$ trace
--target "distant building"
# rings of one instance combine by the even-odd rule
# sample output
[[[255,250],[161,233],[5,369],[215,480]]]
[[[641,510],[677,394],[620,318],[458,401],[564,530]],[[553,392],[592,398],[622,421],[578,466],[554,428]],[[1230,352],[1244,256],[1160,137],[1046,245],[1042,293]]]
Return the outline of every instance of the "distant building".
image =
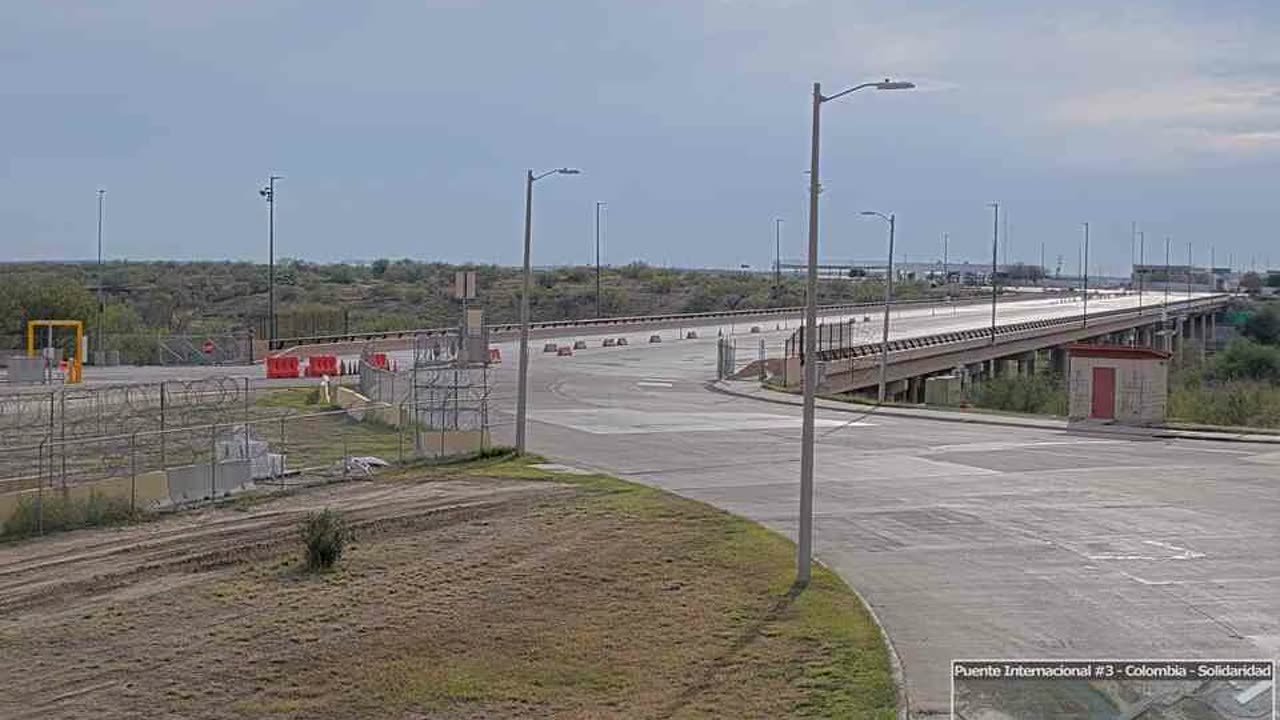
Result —
[[[1172,291],[1219,292],[1231,289],[1233,273],[1227,268],[1208,268],[1185,265],[1171,265],[1135,264],[1132,269],[1131,283],[1134,288],[1162,291],[1167,288]]]

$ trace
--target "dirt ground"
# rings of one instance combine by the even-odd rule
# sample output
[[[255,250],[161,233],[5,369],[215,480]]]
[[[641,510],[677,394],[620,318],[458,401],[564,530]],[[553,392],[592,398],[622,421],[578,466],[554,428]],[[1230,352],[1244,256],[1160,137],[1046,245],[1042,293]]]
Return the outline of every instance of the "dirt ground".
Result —
[[[333,485],[282,497],[244,501],[122,528],[77,531],[0,547],[0,718],[288,718],[745,717],[893,717],[893,690],[880,637],[850,592],[824,570],[798,598],[787,592],[792,545],[750,523],[670,495],[602,478],[550,478],[522,464],[504,463]],[[346,512],[357,540],[333,572],[309,575],[300,571],[297,523],[306,512],[328,506]]]

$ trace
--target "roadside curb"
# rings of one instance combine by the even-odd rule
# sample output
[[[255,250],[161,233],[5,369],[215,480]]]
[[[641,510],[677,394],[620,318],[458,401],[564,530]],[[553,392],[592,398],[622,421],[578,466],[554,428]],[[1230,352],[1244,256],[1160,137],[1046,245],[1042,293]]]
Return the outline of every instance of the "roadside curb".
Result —
[[[1156,439],[1173,439],[1273,445],[1280,445],[1280,436],[1254,435],[1221,432],[1180,430],[1165,428],[1121,428],[1114,426],[1071,425],[1063,421],[1046,421],[1031,419],[1016,421],[992,415],[973,415],[941,410],[931,410],[926,413],[892,406],[857,405],[818,398],[818,407],[830,411],[902,417],[935,421],[1050,430],[1099,436]],[[747,392],[730,387],[723,381],[710,381],[705,386],[711,391],[740,398],[799,407],[802,402],[785,397],[767,397],[768,394],[778,392],[762,388],[757,392]]]

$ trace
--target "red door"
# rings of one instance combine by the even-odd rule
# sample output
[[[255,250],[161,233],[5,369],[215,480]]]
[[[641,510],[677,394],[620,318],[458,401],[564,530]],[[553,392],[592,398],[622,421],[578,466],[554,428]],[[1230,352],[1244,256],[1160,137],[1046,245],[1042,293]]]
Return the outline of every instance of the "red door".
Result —
[[[1094,367],[1092,371],[1092,394],[1091,417],[1099,419],[1114,419],[1115,397],[1115,368],[1109,367]]]

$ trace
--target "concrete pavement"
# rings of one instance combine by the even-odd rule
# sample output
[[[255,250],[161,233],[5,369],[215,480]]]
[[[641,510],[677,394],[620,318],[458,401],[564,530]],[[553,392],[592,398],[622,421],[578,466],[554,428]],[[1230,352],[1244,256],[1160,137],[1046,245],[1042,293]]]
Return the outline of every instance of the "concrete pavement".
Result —
[[[1280,652],[1280,538],[1275,519],[1280,508],[1280,452],[1270,446],[1142,438],[1083,436],[1052,428],[975,425],[884,415],[864,417],[822,409],[818,421],[816,552],[860,591],[882,620],[903,663],[909,701],[914,717],[945,717],[949,707],[949,661],[957,657],[1276,657]],[[533,355],[530,448],[563,461],[651,484],[737,512],[792,536],[796,527],[800,409],[712,393],[704,385],[715,374],[713,339],[582,351],[568,358]],[[510,382],[510,366],[499,373],[501,382]]]

